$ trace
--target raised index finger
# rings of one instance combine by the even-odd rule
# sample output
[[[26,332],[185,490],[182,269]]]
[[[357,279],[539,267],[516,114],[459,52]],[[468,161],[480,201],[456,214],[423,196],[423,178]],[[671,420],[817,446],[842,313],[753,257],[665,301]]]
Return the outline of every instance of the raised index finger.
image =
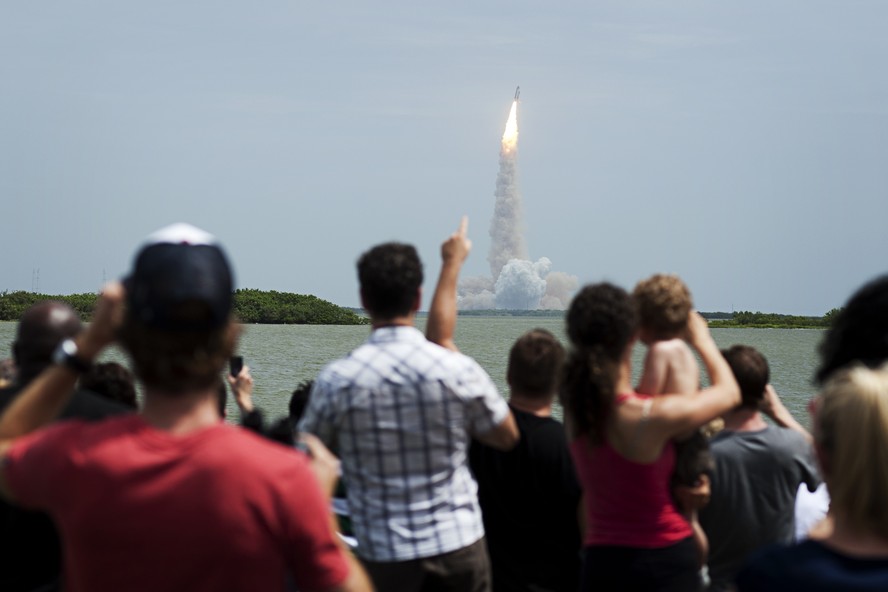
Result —
[[[461,236],[461,237],[465,237],[467,234],[468,222],[468,218],[465,214],[461,219],[459,227],[457,234]]]

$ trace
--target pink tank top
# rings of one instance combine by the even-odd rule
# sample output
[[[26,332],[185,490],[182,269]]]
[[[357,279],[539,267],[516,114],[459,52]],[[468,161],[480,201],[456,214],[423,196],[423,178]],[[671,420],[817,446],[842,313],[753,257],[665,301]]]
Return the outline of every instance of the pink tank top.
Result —
[[[668,546],[686,538],[692,534],[691,527],[675,507],[670,491],[670,479],[675,465],[675,450],[672,442],[666,443],[659,458],[654,463],[644,464],[631,461],[623,457],[606,442],[600,446],[590,447],[586,436],[581,436],[569,444],[579,480],[583,489],[586,518],[585,546],[610,545],[640,548],[658,548]],[[649,398],[643,395],[619,395],[616,402],[617,406],[632,397]]]

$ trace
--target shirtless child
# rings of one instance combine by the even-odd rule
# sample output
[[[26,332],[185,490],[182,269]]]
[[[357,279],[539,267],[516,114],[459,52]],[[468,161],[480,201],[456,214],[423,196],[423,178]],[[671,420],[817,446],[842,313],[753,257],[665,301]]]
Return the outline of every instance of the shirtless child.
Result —
[[[676,275],[657,274],[638,283],[633,292],[640,319],[640,339],[648,348],[640,381],[636,392],[653,396],[695,392],[699,389],[700,370],[692,351],[682,338],[686,330],[687,320],[692,308],[691,294],[682,280]],[[705,563],[708,550],[708,541],[697,519],[697,510],[683,507],[680,496],[676,493],[677,488],[698,487],[711,476],[714,466],[707,438],[698,430],[676,443],[676,462],[672,480],[673,495],[694,529],[694,536],[701,558],[701,565]]]

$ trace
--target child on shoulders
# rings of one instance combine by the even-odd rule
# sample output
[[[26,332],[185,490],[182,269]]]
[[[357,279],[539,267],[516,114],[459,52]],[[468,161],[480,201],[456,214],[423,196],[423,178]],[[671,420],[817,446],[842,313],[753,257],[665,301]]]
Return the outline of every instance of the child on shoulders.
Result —
[[[633,295],[639,314],[640,339],[647,348],[642,374],[637,389],[638,393],[656,397],[665,395],[690,393],[699,391],[700,371],[695,356],[682,337],[686,332],[688,317],[693,307],[690,291],[677,275],[657,274],[636,284]],[[676,462],[672,480],[673,497],[679,500],[676,489],[697,487],[710,478],[714,469],[714,463],[709,448],[709,442],[702,430],[697,430],[676,443]],[[708,552],[708,541],[697,519],[696,510],[687,510],[677,503],[694,529],[694,537],[703,566]]]

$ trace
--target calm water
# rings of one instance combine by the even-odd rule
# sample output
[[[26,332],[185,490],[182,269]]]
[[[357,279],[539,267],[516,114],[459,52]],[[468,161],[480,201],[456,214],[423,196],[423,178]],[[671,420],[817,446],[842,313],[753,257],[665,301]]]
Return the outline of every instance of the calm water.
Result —
[[[251,369],[255,380],[255,402],[273,416],[285,414],[290,393],[300,381],[312,379],[327,362],[343,355],[364,341],[370,332],[368,327],[309,326],[291,325],[246,325],[240,344],[240,352]],[[746,344],[759,348],[771,364],[772,382],[787,406],[804,425],[809,424],[805,405],[814,392],[811,381],[817,362],[816,349],[823,335],[822,330],[746,329],[713,329],[713,336],[721,348],[736,344]],[[514,340],[526,330],[536,327],[547,328],[564,341],[563,320],[555,318],[459,317],[456,340],[463,352],[473,357],[486,369],[502,392],[506,393],[505,373],[509,348]],[[0,322],[0,358],[9,357],[17,323]],[[635,354],[634,370],[639,371],[643,348],[637,347]],[[111,350],[104,358],[125,361],[119,351]],[[424,328],[425,319],[419,319],[418,326]],[[236,413],[232,403],[228,413]]]

